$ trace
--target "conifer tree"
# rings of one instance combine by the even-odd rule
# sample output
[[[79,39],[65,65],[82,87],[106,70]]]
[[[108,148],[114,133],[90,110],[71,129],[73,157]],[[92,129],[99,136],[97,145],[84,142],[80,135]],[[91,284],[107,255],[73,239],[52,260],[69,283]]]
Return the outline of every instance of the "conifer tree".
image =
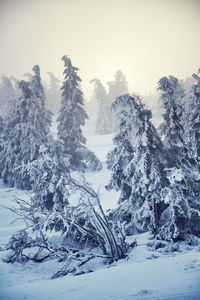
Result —
[[[151,123],[152,113],[148,110],[142,110],[139,115],[134,124],[136,129],[134,140],[134,157],[125,170],[126,177],[132,175],[130,183],[132,188],[130,199],[132,202],[134,210],[134,222],[138,231],[144,231],[150,229],[153,231],[158,227],[159,218],[164,206],[161,194],[162,189],[167,185],[167,182],[164,170],[164,156],[162,144],[155,128]]]
[[[39,66],[34,67],[35,74],[32,79],[32,83],[22,81],[18,84],[21,91],[21,95],[16,108],[10,119],[6,120],[4,127],[4,134],[5,138],[4,140],[3,149],[0,154],[1,176],[5,182],[10,186],[15,186],[24,189],[31,189],[34,183],[31,174],[33,167],[33,162],[38,159],[40,152],[40,147],[48,142],[50,119],[47,118],[48,114],[45,109],[45,100],[42,87],[40,81]]]
[[[196,84],[193,85],[186,96],[186,101],[188,101],[187,111],[186,112],[184,121],[185,121],[185,139],[188,150],[188,153],[190,161],[193,165],[194,166],[196,165],[198,172],[200,172],[200,78],[197,74],[193,74],[193,78],[196,80]]]
[[[167,77],[163,77],[159,80],[158,84],[158,88],[162,93],[160,99],[162,102],[163,107],[165,111],[163,115],[164,121],[160,127],[161,131],[161,135],[164,135],[163,143],[165,147],[165,150],[168,155],[169,166],[174,167],[180,165],[181,161],[183,161],[185,157],[184,141],[183,140],[184,131],[182,122],[183,112],[184,114],[183,107],[181,104],[182,99],[184,96],[184,92],[180,84],[176,78],[172,76]]]
[[[45,105],[46,105],[46,101],[43,87],[41,81],[40,73],[40,69],[38,65],[35,65],[32,70],[33,70],[34,74],[31,81],[30,86],[32,93],[32,99],[31,103],[32,105],[32,109],[30,106],[30,114],[32,111],[32,121],[34,122],[34,126],[38,128],[40,134],[44,136],[44,140],[49,133],[50,128],[52,120],[51,121],[52,113],[49,111],[47,111]]]
[[[196,235],[198,231],[198,236],[200,236],[200,230],[196,230],[200,227],[200,210],[200,175],[199,177],[200,171],[200,78],[197,74],[193,74],[193,78],[196,82],[187,93],[185,98],[188,103],[185,114],[184,123],[184,138],[185,146],[187,150],[187,159],[186,163],[184,167],[185,178],[187,187],[187,197],[189,205],[193,212],[192,217],[190,217],[191,230]],[[200,73],[200,70],[197,72]]]
[[[193,86],[189,93],[188,92],[185,96],[176,78],[170,76],[167,80],[166,76],[159,81],[159,89],[163,90],[162,99],[164,100],[166,111],[164,117],[165,122],[163,125],[165,136],[165,148],[168,155],[168,176],[170,184],[164,191],[164,196],[167,207],[160,218],[160,227],[157,232],[157,237],[163,239],[176,241],[177,240],[184,239],[190,234],[199,236],[200,217],[199,186],[200,182],[198,172],[198,155],[193,151],[197,144],[198,136],[195,131],[196,127],[198,133],[198,113],[199,107],[194,105],[198,96],[193,98],[197,90],[197,96],[198,94],[198,84]],[[183,103],[183,97],[186,98],[184,111],[180,104]]]
[[[94,170],[102,168],[100,161],[95,157],[94,153],[88,150],[85,145],[86,143],[86,139],[83,135],[82,131],[81,126],[85,125],[85,121],[88,117],[84,109],[84,105],[83,94],[79,86],[81,79],[77,74],[78,68],[73,66],[70,59],[66,55],[61,58],[63,59],[65,68],[64,73],[64,79],[63,84],[61,88],[62,94],[61,106],[57,120],[58,124],[58,135],[59,139],[63,141],[64,145],[65,152],[70,158],[70,165],[72,169],[86,169],[87,167]]]
[[[68,205],[69,190],[67,176],[69,175],[68,166],[68,162],[67,158],[63,153],[62,143],[55,141],[51,138],[46,145],[40,146],[38,159],[32,163],[32,167],[31,178],[34,183],[33,188],[34,195],[32,198],[32,205],[42,211],[48,210],[49,211],[56,210],[63,211],[64,205]]]
[[[200,237],[200,210],[194,207],[193,202],[192,196],[193,192],[188,185],[188,178],[189,174],[183,169],[172,168],[167,171],[170,184],[162,191],[162,196],[166,205],[165,209],[160,216],[159,221],[159,226],[155,230],[154,235],[155,233],[156,238],[171,241],[175,241],[187,239],[189,236],[194,235]]]
[[[108,167],[112,172],[111,179],[108,185],[106,186],[108,190],[113,189],[121,191],[121,195],[119,201],[119,203],[129,198],[131,190],[129,186],[126,182],[126,179],[124,174],[124,170],[132,159],[133,158],[134,150],[132,142],[130,138],[133,130],[132,124],[133,124],[135,116],[135,111],[140,111],[142,105],[138,97],[131,98],[128,94],[127,96],[118,97],[115,101],[112,106],[112,110],[115,114],[117,122],[117,131],[115,136],[113,140],[114,145],[114,149],[108,153],[106,162]]]
[[[126,222],[126,228],[128,233],[148,231],[150,225],[152,232],[158,225],[158,220],[163,208],[162,200],[160,196],[162,188],[167,184],[164,171],[163,158],[162,143],[154,127],[151,122],[151,112],[148,110],[144,110],[143,106],[140,101],[136,96],[125,95],[117,98],[113,104],[113,109],[118,110],[117,117],[119,120],[119,133],[114,139],[114,143],[117,143],[117,147],[111,153],[109,159],[111,163],[112,174],[111,181],[108,187],[121,190],[122,196],[120,197],[119,206],[114,212],[114,217]],[[114,164],[111,160],[114,154]],[[123,139],[126,135],[126,140]]]
[[[24,139],[24,137],[30,137],[29,135],[30,127],[25,126],[29,120],[28,108],[32,93],[27,82],[22,81],[19,83],[19,87],[22,91],[22,95],[19,100],[16,110],[13,114],[12,118],[8,121],[5,124],[4,130],[7,134],[7,138],[4,142],[4,148],[1,154],[1,175],[4,182],[11,186],[15,185],[18,187],[30,188],[30,184],[28,179],[24,178],[18,182],[19,177],[22,175],[24,166],[23,161],[29,162],[30,156],[32,160],[35,155],[35,145],[30,145],[30,140]],[[33,146],[31,154],[30,152],[29,154],[30,146]],[[27,174],[24,176],[27,177]]]
[[[112,131],[112,127],[108,105],[109,105],[107,92],[106,91],[103,85],[100,80],[96,79],[94,79],[90,82],[95,84],[94,96],[97,101],[98,105],[97,117],[95,129],[95,133],[99,134],[99,135],[111,133]]]

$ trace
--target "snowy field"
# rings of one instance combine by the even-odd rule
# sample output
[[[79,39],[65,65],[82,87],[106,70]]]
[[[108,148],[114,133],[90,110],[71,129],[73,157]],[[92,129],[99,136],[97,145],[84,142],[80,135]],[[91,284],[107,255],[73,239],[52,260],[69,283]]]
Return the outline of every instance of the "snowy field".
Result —
[[[22,264],[17,263],[11,264],[7,264],[1,260],[6,255],[5,251],[0,251],[0,299],[5,300],[9,299],[18,300],[24,299],[39,300],[53,299],[70,300],[96,300],[163,299],[179,299],[183,300],[190,299],[200,299],[200,246],[193,247],[181,243],[172,251],[170,243],[168,248],[153,250],[146,245],[151,241],[151,236],[147,233],[129,238],[132,240],[137,239],[137,246],[131,252],[128,258],[108,266],[103,266],[96,261],[95,265],[90,264],[90,268],[93,272],[78,276],[67,276],[52,280],[50,278],[53,272],[60,268],[55,261],[46,261],[42,263],[37,263],[29,262]],[[111,208],[115,206],[118,198],[118,192],[107,192],[104,186],[108,183],[110,174],[105,165],[105,158],[107,153],[112,147],[112,136],[95,136],[91,129],[93,124],[93,120],[89,120],[84,132],[86,136],[88,148],[94,151],[103,164],[103,169],[99,172],[91,173],[87,173],[86,177],[96,190],[100,190],[102,204],[105,209]],[[11,212],[3,207],[0,207],[0,247],[2,248],[8,240],[10,235],[24,226],[22,220],[15,220],[16,216]],[[9,206],[14,204],[9,200],[15,197],[29,197],[26,193],[13,188],[11,189],[0,183],[0,204]]]

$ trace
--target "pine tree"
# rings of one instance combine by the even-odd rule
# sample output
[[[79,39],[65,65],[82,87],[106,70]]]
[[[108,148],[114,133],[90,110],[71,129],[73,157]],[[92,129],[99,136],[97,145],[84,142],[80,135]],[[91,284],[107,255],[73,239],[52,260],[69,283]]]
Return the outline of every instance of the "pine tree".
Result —
[[[188,149],[188,153],[190,161],[194,166],[196,166],[198,171],[200,172],[200,78],[197,74],[193,74],[193,78],[196,80],[196,84],[193,85],[186,96],[186,101],[188,101],[187,110],[186,112],[184,122],[185,120],[185,132],[186,144]]]
[[[18,102],[16,109],[11,118],[5,121],[4,130],[4,140],[3,149],[0,154],[1,176],[5,182],[10,186],[15,186],[24,189],[31,189],[33,185],[33,180],[31,176],[34,161],[38,159],[40,152],[40,147],[48,142],[49,126],[50,123],[45,110],[44,101],[45,101],[42,88],[40,84],[39,71],[39,66],[34,68],[36,73],[33,77],[33,81],[30,83],[22,81],[18,84],[21,91],[21,95]]]
[[[32,163],[32,167],[31,178],[34,183],[33,188],[34,195],[32,198],[32,205],[42,211],[49,210],[47,211],[57,210],[62,211],[64,210],[64,206],[69,204],[68,200],[69,194],[69,186],[67,178],[69,174],[68,167],[68,159],[63,153],[62,143],[55,141],[51,138],[46,145],[41,146],[39,150],[39,155],[37,160]]]
[[[188,184],[188,178],[192,173],[188,174],[187,170],[174,168],[172,168],[167,171],[170,184],[162,192],[164,201],[167,206],[160,216],[159,223],[159,227],[156,228],[155,232],[155,236],[160,239],[171,241],[175,241],[187,239],[189,236],[194,235],[200,237],[200,212],[199,207],[195,207],[193,201],[199,201],[193,197],[193,192]]]
[[[28,105],[32,94],[28,84],[22,80],[19,84],[19,88],[21,89],[22,95],[19,100],[16,110],[13,114],[12,118],[6,121],[4,126],[4,136],[7,134],[6,140],[4,140],[3,150],[1,153],[0,162],[1,160],[1,176],[4,182],[10,186],[14,186],[15,184],[19,187],[23,186],[30,186],[27,181],[23,183],[23,182],[17,183],[18,179],[21,174],[19,168],[22,170],[24,166],[22,162],[27,159],[26,155],[29,148],[30,150],[30,140],[24,145],[25,139],[24,141],[24,136],[28,134],[29,128],[26,127],[26,122],[27,124],[29,118],[28,115]],[[21,148],[25,149],[21,154]],[[31,153],[33,157],[35,155]]]
[[[185,146],[187,150],[187,164],[185,164],[185,175],[187,187],[187,196],[189,203],[189,205],[195,215],[191,218],[191,225],[194,230],[194,234],[200,235],[200,231],[196,229],[200,227],[198,225],[200,221],[200,208],[200,172],[200,110],[200,78],[197,74],[193,74],[193,77],[196,82],[188,92],[185,98],[188,102],[186,113],[185,111],[184,126],[185,131],[184,138]]]
[[[84,105],[83,94],[80,89],[79,84],[81,81],[80,77],[77,74],[78,68],[73,66],[72,65],[71,61],[67,56],[63,56],[62,59],[64,62],[65,69],[64,72],[64,79],[63,84],[61,88],[62,94],[61,106],[57,120],[58,124],[58,135],[59,139],[63,141],[64,145],[65,153],[70,156],[70,164],[72,169],[86,169],[87,167],[94,170],[97,169],[101,169],[101,164],[99,160],[95,157],[94,153],[88,150],[85,145],[86,143],[86,139],[83,135],[82,131],[81,126],[85,125],[85,121],[88,117],[84,109]]]
[[[106,91],[103,85],[100,80],[96,79],[94,79],[89,82],[96,84],[95,85],[94,96],[97,101],[98,105],[97,117],[95,129],[95,133],[100,134],[98,135],[108,134],[112,132],[112,126],[110,118],[110,115],[108,107],[108,96]]]
[[[134,151],[132,142],[130,137],[131,137],[133,129],[132,125],[134,121],[135,115],[135,111],[140,110],[142,105],[138,97],[131,98],[129,95],[125,95],[116,99],[112,106],[112,110],[115,114],[117,122],[117,132],[113,140],[114,145],[114,149],[108,153],[106,162],[108,167],[112,172],[111,179],[107,187],[108,190],[113,189],[122,191],[121,192],[119,203],[129,198],[131,190],[129,186],[126,182],[126,178],[123,174],[124,170],[132,159]]]
[[[198,96],[198,84],[193,86],[189,93],[186,93],[185,97],[177,81],[173,76],[168,79],[165,78],[159,81],[159,88],[163,90],[163,94],[162,97],[165,101],[166,112],[164,116],[165,122],[164,126],[166,135],[165,146],[168,153],[168,167],[167,171],[170,184],[164,191],[164,196],[167,207],[160,217],[160,226],[157,232],[157,237],[163,239],[176,241],[177,240],[185,239],[190,234],[200,236],[199,225],[200,227],[200,218],[199,185],[200,183],[198,171],[198,155],[193,152],[194,148],[198,145],[198,116],[199,106],[194,105],[196,97],[192,98],[196,90]],[[185,110],[181,107],[180,103],[185,103]],[[183,102],[183,96],[186,99]],[[197,128],[197,134],[195,131]]]
[[[33,108],[30,107],[30,114],[32,111],[32,120],[35,127],[40,131],[41,135],[44,135],[44,139],[46,139],[46,137],[49,133],[52,120],[52,114],[51,112],[46,110],[45,105],[46,100],[43,87],[41,83],[40,70],[39,66],[35,65],[32,70],[33,70],[34,74],[31,81],[30,86],[32,93],[32,104]]]
[[[161,195],[161,192],[167,183],[164,170],[164,156],[162,143],[155,128],[151,123],[152,113],[148,110],[142,110],[135,123],[136,131],[134,141],[134,157],[125,170],[125,174],[129,176],[133,174],[130,182],[132,189],[130,198],[133,204],[134,214],[134,222],[138,231],[144,231],[150,229],[153,231],[158,227],[159,217],[164,207]]]
[[[162,93],[160,99],[162,102],[163,107],[165,111],[163,115],[164,121],[160,127],[161,131],[161,135],[165,136],[164,137],[163,142],[166,151],[168,155],[169,167],[179,166],[181,162],[185,157],[185,151],[183,138],[184,132],[182,121],[183,113],[184,113],[183,108],[181,104],[182,99],[184,96],[184,92],[180,84],[176,78],[172,76],[167,77],[163,77],[159,80],[158,84],[158,88]]]
[[[165,176],[163,161],[163,156],[162,143],[155,129],[150,120],[152,116],[150,111],[144,109],[138,97],[126,95],[117,98],[113,104],[113,108],[118,111],[117,116],[119,120],[119,133],[114,139],[114,143],[117,143],[117,147],[111,152],[108,163],[111,162],[112,176],[109,188],[115,188],[121,190],[122,195],[119,201],[119,206],[114,213],[114,217],[126,222],[126,227],[127,233],[142,232],[148,230],[150,225],[152,232],[158,225],[159,217],[164,206],[160,197],[161,191],[167,182]],[[114,163],[111,161],[114,155]]]

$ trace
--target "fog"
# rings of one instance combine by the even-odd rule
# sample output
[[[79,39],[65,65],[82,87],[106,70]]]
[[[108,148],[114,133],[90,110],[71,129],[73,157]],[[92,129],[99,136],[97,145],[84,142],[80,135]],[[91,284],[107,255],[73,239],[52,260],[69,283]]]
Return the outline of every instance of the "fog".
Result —
[[[82,87],[87,99],[91,96],[92,87],[89,81],[94,78],[99,78],[104,83],[113,79],[113,74],[120,68],[126,76],[130,90],[142,94],[149,93],[155,90],[158,79],[162,76],[171,74],[181,79],[189,76],[200,67],[200,1],[195,0],[106,0],[0,0],[0,75],[13,75],[21,80],[24,73],[31,71],[33,65],[39,64],[44,78],[48,78],[46,71],[54,72],[58,78],[62,80],[63,65],[60,58],[66,54],[72,59],[72,63],[80,68],[80,75],[82,79]]]

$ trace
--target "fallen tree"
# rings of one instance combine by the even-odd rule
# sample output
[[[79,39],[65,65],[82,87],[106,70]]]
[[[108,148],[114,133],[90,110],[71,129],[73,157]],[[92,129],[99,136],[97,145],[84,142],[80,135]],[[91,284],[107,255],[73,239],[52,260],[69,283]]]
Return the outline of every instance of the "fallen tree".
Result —
[[[25,262],[29,260],[40,263],[48,259],[56,259],[60,262],[64,262],[62,268],[51,277],[54,278],[62,276],[70,273],[78,275],[92,270],[85,269],[84,271],[82,267],[95,258],[101,258],[105,263],[110,263],[126,257],[128,251],[128,247],[121,226],[114,225],[106,216],[100,202],[99,192],[95,192],[82,175],[81,181],[76,180],[68,174],[67,180],[71,194],[77,193],[79,200],[77,205],[73,206],[66,204],[63,209],[57,207],[49,211],[48,209],[38,209],[38,205],[35,205],[35,196],[31,197],[26,200],[17,198],[13,200],[15,205],[7,208],[16,214],[25,221],[26,227],[12,236],[6,246],[5,250],[12,250],[4,260],[9,263],[20,262]]]

